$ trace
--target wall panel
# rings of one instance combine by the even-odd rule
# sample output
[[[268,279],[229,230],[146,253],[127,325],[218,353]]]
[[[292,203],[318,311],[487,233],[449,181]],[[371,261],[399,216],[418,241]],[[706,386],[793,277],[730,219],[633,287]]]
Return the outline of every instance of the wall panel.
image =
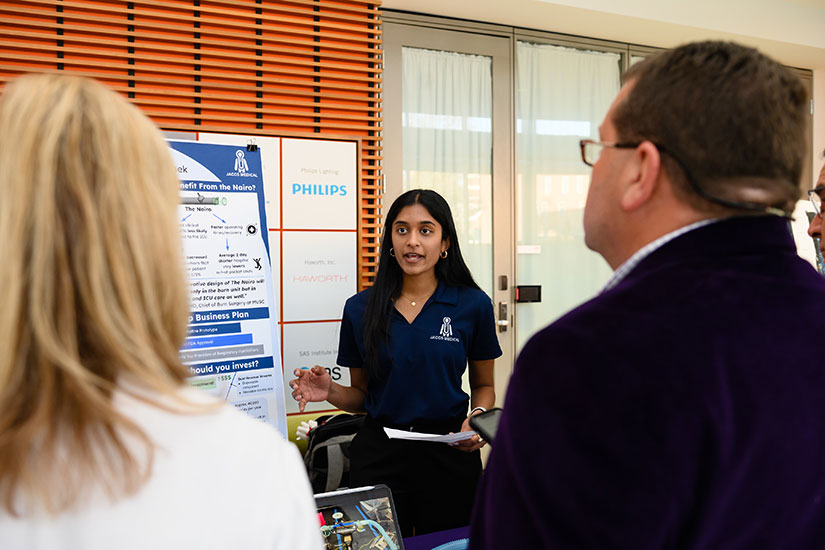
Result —
[[[360,288],[368,285],[376,264],[378,236],[377,215],[383,188],[380,181],[382,54],[379,0],[138,0],[129,2],[114,0],[0,0],[0,86],[20,73],[36,71],[69,71],[98,78],[129,98],[166,131],[229,132],[264,135],[312,135],[360,138],[361,168],[359,192]]]

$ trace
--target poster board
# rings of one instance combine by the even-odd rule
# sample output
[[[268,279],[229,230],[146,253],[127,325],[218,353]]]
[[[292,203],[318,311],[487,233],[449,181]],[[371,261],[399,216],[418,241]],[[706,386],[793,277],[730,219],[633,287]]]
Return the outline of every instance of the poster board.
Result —
[[[288,386],[296,368],[320,365],[328,369],[334,381],[346,385],[350,384],[349,371],[336,365],[341,318],[345,301],[357,292],[358,220],[358,140],[295,138],[203,133],[196,135],[199,142],[244,147],[253,142],[259,151],[264,186],[266,230],[272,260],[271,265],[274,290],[274,307],[277,312],[276,330],[281,346],[280,352],[282,375],[280,382],[286,416],[300,414]],[[319,413],[338,409],[326,402],[307,404],[306,412]]]
[[[190,284],[190,312],[188,334],[179,355],[191,373],[190,384],[212,394],[251,416],[272,424],[282,433],[287,434],[280,360],[279,334],[274,328],[278,320],[272,274],[270,243],[268,239],[264,190],[260,154],[245,148],[181,141],[168,141],[179,176],[181,200],[178,209],[185,262]]]

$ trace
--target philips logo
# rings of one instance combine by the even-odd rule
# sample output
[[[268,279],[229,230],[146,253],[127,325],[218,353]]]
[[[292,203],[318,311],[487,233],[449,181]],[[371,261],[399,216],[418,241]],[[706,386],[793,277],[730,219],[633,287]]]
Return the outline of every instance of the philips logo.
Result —
[[[305,184],[293,183],[291,189],[293,195],[304,195],[327,196],[347,196],[347,185],[317,184]]]

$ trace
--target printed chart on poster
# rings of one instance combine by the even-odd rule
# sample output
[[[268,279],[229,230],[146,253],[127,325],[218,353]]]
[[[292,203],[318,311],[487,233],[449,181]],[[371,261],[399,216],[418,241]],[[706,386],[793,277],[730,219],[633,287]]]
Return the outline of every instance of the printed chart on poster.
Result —
[[[182,359],[193,374],[190,384],[210,393],[252,416],[272,424],[286,435],[286,423],[278,337],[275,329],[277,322],[267,226],[264,189],[260,153],[235,146],[179,141],[169,141],[180,179],[181,199],[179,215],[184,252],[190,283],[191,310],[188,335],[181,352]]]
[[[356,141],[201,133],[197,136],[200,141],[226,144],[244,148],[253,142],[260,151],[266,201],[266,212],[277,306],[281,313],[279,322],[282,345],[283,386],[286,390],[285,404],[287,415],[299,412],[287,385],[295,369],[317,365],[326,367],[336,382],[349,386],[349,370],[336,365],[340,321],[345,301],[357,291],[357,197],[358,157]],[[334,410],[333,406],[326,402],[308,404],[306,412]]]

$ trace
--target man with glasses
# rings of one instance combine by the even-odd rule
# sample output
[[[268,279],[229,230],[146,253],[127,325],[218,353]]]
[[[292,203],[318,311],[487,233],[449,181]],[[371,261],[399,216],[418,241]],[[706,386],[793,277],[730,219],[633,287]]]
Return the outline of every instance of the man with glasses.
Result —
[[[577,548],[620,549],[825,548],[825,369],[820,338],[811,332],[825,312],[825,280],[798,256],[786,222],[801,192],[808,101],[804,87],[793,74],[755,50],[724,42],[701,42],[663,52],[632,67],[599,129],[599,139],[580,142],[581,159],[593,169],[584,215],[585,242],[616,271],[602,292],[535,335],[522,349],[508,387],[504,410],[476,501],[470,537],[470,550],[510,548]]]
[[[825,165],[822,166],[816,186],[808,191],[808,196],[814,207],[815,216],[811,221],[808,229],[808,233],[812,238],[817,239],[819,262],[823,263],[823,255],[825,255],[825,242],[822,237],[823,222],[822,215],[822,200],[825,195]],[[825,157],[825,151],[823,151],[823,157]]]

